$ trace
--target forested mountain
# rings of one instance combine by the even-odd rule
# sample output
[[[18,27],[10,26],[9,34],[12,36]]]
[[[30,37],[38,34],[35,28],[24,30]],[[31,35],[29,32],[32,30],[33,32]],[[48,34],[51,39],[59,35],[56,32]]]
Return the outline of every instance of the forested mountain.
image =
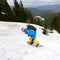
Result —
[[[31,12],[33,16],[39,15],[40,16],[45,17],[43,18],[48,17],[51,21],[52,19],[56,14],[58,12],[60,12],[60,4],[56,4],[52,5],[47,5],[35,7],[34,8],[32,7],[28,8],[30,7],[27,8],[30,9]]]

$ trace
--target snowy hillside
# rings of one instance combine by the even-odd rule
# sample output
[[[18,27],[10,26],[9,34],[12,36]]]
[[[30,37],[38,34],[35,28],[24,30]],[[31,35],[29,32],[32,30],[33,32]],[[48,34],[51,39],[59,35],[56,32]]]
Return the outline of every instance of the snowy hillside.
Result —
[[[42,47],[40,47],[38,48],[30,45],[28,44],[27,43],[27,42],[29,39],[27,35],[23,32],[21,30],[22,27],[26,27],[27,24],[23,23],[8,22],[0,22],[0,60],[60,60],[60,36],[55,30],[53,34],[51,33],[50,32],[48,36],[43,35],[42,33],[42,29],[40,28],[43,28],[37,25],[33,25],[37,28],[37,37],[36,37],[40,44],[44,45],[43,49]]]

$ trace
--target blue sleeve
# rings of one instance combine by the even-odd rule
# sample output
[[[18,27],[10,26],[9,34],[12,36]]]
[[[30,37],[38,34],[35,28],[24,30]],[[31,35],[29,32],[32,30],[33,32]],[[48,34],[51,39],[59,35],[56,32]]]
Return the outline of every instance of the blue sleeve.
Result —
[[[28,34],[26,35],[31,36],[30,31],[26,28],[25,30],[25,34]]]
[[[33,40],[36,36],[36,32],[33,32],[33,31],[26,28],[25,30],[25,34],[27,34],[27,35],[32,37]]]

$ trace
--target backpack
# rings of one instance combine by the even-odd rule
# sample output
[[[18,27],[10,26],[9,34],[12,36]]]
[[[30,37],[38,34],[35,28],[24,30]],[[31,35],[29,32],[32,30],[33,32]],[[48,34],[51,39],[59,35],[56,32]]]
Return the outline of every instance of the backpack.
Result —
[[[35,27],[31,25],[27,25],[27,29],[30,29],[36,32],[36,28]]]

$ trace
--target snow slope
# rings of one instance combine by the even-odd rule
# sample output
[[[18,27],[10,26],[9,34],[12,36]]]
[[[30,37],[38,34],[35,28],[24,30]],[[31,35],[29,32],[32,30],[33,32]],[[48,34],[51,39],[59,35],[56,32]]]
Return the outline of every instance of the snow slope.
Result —
[[[25,28],[27,24],[26,23],[22,23],[10,22],[0,22],[0,60],[60,60],[60,36],[55,30],[53,34],[52,33],[48,33],[50,34],[46,36],[42,34],[42,29],[40,28],[43,28],[37,25],[33,25],[37,28],[37,37],[36,37],[40,44],[44,45],[43,49],[42,47],[40,47],[38,48],[30,45],[28,44],[27,43],[27,42],[29,39],[27,35],[23,32],[22,33],[21,28],[24,27]]]

